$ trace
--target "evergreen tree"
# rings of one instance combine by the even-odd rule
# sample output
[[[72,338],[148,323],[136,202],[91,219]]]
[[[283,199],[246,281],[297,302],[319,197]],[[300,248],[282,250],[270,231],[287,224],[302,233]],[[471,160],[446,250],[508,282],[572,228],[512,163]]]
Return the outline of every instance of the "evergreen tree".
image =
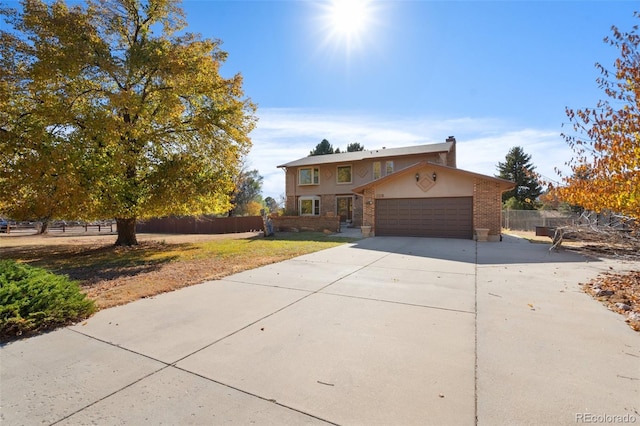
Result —
[[[362,151],[364,150],[364,146],[356,142],[352,143],[347,145],[347,152],[351,152]]]
[[[521,147],[517,146],[510,149],[505,159],[505,162],[499,162],[497,167],[500,178],[514,181],[516,184],[515,188],[502,194],[502,202],[512,207],[517,206],[526,210],[532,210],[536,208],[536,202],[542,191],[535,172],[535,167],[531,162],[531,155],[525,153]]]
[[[309,156],[331,154],[335,153],[333,146],[329,143],[329,141],[325,139],[324,139],[317,145],[316,145],[315,149],[311,151],[310,152]]]

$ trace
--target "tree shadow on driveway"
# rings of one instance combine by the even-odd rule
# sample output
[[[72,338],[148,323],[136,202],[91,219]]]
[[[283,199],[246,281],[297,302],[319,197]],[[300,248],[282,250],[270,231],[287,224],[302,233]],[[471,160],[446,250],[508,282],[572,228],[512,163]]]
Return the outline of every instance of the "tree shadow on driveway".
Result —
[[[550,251],[551,244],[531,243],[525,239],[504,235],[502,242],[477,242],[473,240],[437,238],[409,237],[373,237],[360,240],[354,243],[353,247],[358,249],[380,251],[407,256],[413,256],[484,265],[555,263],[580,263],[601,261],[597,258],[588,257],[563,249],[556,251]]]

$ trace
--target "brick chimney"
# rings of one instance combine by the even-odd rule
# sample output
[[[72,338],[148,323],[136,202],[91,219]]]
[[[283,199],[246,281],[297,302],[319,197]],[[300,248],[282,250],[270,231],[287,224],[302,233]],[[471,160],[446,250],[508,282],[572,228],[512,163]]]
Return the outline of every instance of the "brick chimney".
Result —
[[[454,136],[449,136],[446,140],[446,142],[450,142],[453,144],[452,145],[447,155],[446,165],[452,167],[457,167],[456,162],[456,140]]]

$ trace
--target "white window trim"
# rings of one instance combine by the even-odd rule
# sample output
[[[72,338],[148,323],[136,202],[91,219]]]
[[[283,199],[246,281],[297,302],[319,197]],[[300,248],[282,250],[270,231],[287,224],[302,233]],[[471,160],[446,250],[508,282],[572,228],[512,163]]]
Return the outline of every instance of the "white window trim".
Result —
[[[317,167],[302,167],[298,169],[298,185],[301,186],[319,185],[320,183],[320,175],[319,168]],[[311,183],[302,183],[301,180],[301,171],[303,171],[304,170],[311,170]],[[318,180],[317,182],[313,182],[313,181],[317,171]]]
[[[336,166],[336,184],[341,185],[348,184],[352,184],[353,182],[353,169],[352,165],[348,164],[343,164],[345,165],[340,165]],[[339,174],[338,169],[341,168],[347,168],[345,167],[349,167],[350,171],[350,181],[348,182],[340,182],[339,179]]]
[[[320,216],[321,208],[321,198],[318,196],[301,196],[298,200],[298,206],[299,216]],[[313,204],[312,203],[312,208],[313,212],[310,214],[303,214],[302,211],[302,202],[304,201],[308,201],[311,200]],[[318,204],[318,214],[315,214],[315,205],[316,201]]]

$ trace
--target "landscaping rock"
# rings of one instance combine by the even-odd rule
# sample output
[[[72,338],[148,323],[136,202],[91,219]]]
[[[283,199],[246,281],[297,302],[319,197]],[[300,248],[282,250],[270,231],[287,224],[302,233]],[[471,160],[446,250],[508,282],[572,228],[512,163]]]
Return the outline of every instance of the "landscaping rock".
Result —
[[[621,310],[626,311],[628,311],[632,309],[631,306],[624,303],[616,303],[616,307]]]

